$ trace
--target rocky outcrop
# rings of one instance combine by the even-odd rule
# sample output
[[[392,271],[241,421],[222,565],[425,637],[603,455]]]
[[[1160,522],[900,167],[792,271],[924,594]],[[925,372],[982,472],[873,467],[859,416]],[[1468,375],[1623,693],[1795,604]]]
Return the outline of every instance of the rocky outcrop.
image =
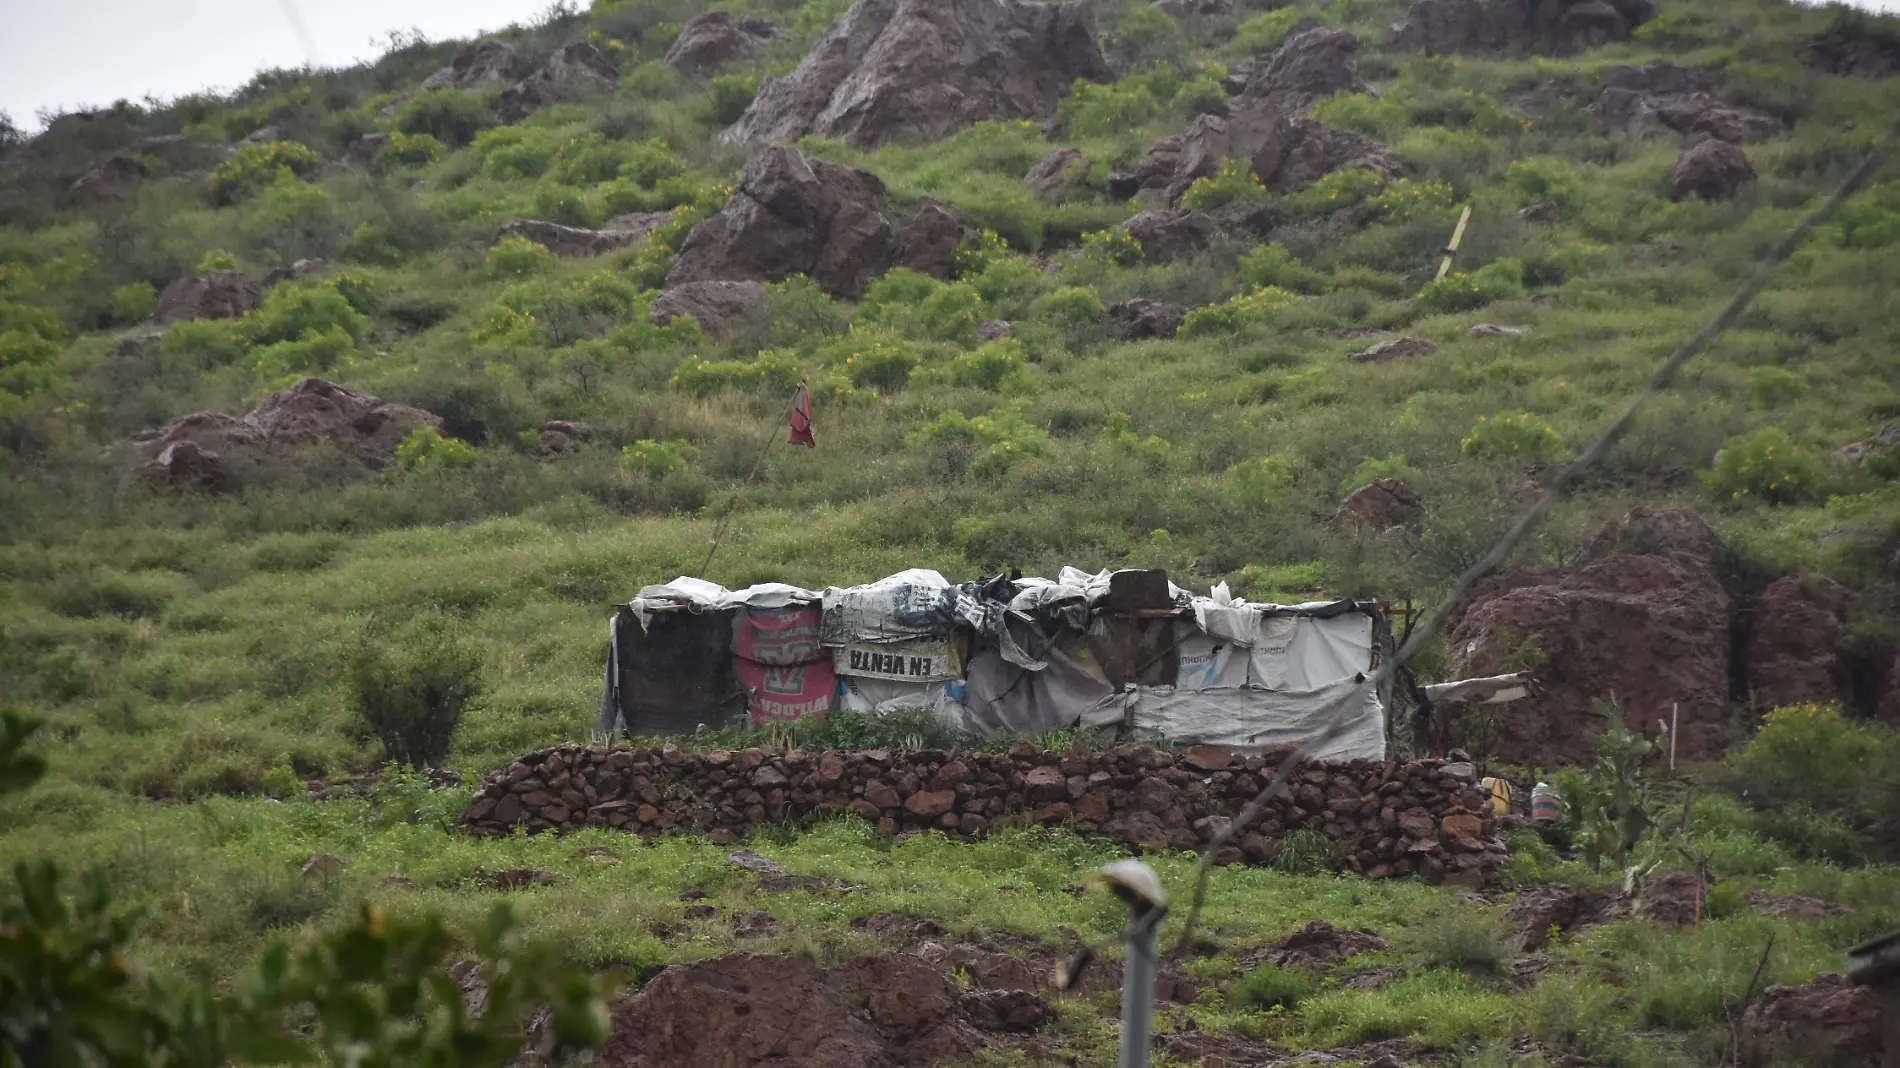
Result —
[[[881,180],[866,172],[808,157],[786,145],[765,150],[744,168],[734,193],[719,213],[693,229],[666,280],[667,289],[693,281],[781,281],[795,274],[805,275],[833,297],[855,298],[895,263],[892,225],[879,211],[886,191]]]
[[[464,815],[463,824],[480,835],[605,827],[652,835],[690,831],[734,843],[767,823],[805,824],[841,815],[858,815],[887,835],[931,828],[962,839],[981,835],[1000,820],[1070,826],[1085,834],[1104,834],[1145,850],[1193,849],[1212,838],[1258,791],[1277,753],[1244,757],[1206,748],[1191,759],[1152,749],[1050,753],[1024,742],[1007,753],[871,750],[863,753],[695,750],[676,747],[619,749],[564,747],[532,754],[489,776]],[[1412,763],[1354,762],[1306,767],[1220,861],[1268,863],[1287,832],[1305,828],[1330,838],[1339,868],[1372,877],[1419,874],[1429,881],[1481,885],[1490,880],[1504,849],[1485,796],[1471,781],[1437,760]]]
[[[754,15],[734,16],[724,11],[709,11],[697,15],[688,21],[664,57],[664,63],[689,76],[703,76],[715,73],[731,64],[752,62],[764,56],[768,42],[779,35],[777,28],[770,20]]]
[[[950,280],[956,271],[955,253],[958,248],[976,243],[980,238],[980,232],[971,220],[956,208],[924,198],[906,226],[896,254],[895,266],[905,267],[942,280]]]
[[[1038,197],[1051,202],[1061,201],[1085,176],[1089,165],[1087,160],[1077,148],[1054,148],[1025,174],[1024,182]]]
[[[176,489],[188,489],[215,494],[234,492],[238,487],[238,480],[229,463],[219,454],[203,448],[191,440],[180,440],[164,447],[154,459],[147,464],[146,476],[153,484]]]
[[[1499,728],[1496,758],[1515,764],[1552,768],[1590,759],[1589,736],[1602,730],[1603,719],[1592,711],[1592,699],[1618,699],[1630,730],[1653,737],[1675,708],[1680,727],[1676,745],[1681,760],[1700,760],[1717,754],[1722,746],[1728,704],[1731,600],[1708,563],[1681,556],[1611,555],[1576,569],[1532,568],[1481,582],[1449,638],[1461,677],[1493,675],[1530,664],[1538,684],[1533,695],[1504,707]]]
[[[1423,510],[1421,497],[1411,485],[1394,478],[1380,478],[1354,491],[1343,500],[1336,517],[1377,529],[1411,526],[1419,521]]]
[[[1377,142],[1353,132],[1332,128],[1305,117],[1316,101],[1333,93],[1370,92],[1372,87],[1360,78],[1354,58],[1359,40],[1348,32],[1316,26],[1292,32],[1268,63],[1254,66],[1241,93],[1230,101],[1227,116],[1199,115],[1186,134],[1158,142],[1134,170],[1110,175],[1110,194],[1131,196],[1143,189],[1161,189],[1170,201],[1178,199],[1196,178],[1214,176],[1227,159],[1248,159],[1256,176],[1272,191],[1298,191],[1331,171],[1359,167],[1390,176],[1406,173],[1405,165]]]
[[[74,181],[69,190],[69,198],[74,207],[85,209],[95,208],[103,204],[124,201],[134,198],[144,179],[144,170],[137,160],[127,156],[113,156]]]
[[[1755,173],[1744,151],[1732,143],[1711,137],[1690,146],[1680,154],[1669,177],[1668,192],[1671,199],[1680,201],[1692,196],[1707,200],[1731,199],[1755,179]]]
[[[1110,332],[1120,340],[1169,339],[1175,337],[1188,309],[1183,305],[1144,298],[1133,298],[1110,305],[1105,311]]]
[[[1558,883],[1547,886],[1520,890],[1504,917],[1513,929],[1515,947],[1519,953],[1534,953],[1545,945],[1552,931],[1566,933],[1588,926],[1600,924],[1627,914],[1629,907],[1627,899],[1620,889],[1607,892],[1577,889]]]
[[[539,445],[546,452],[564,452],[569,451],[592,439],[594,435],[593,429],[588,423],[566,420],[549,420],[542,424],[539,434]]]
[[[1047,5],[1029,0],[856,0],[843,19],[830,28],[791,75],[765,82],[745,114],[721,136],[726,143],[757,146],[791,142],[807,135],[843,139],[863,148],[896,141],[923,142],[946,136],[977,122],[995,120],[1047,120],[1077,79],[1108,81],[1112,76],[1098,46],[1094,6],[1089,0]]]
[[[297,260],[288,265],[274,268],[267,272],[261,284],[266,291],[284,283],[312,276],[327,267],[327,260],[315,257],[310,257]]]
[[[516,78],[517,57],[513,47],[499,40],[485,37],[466,45],[457,52],[450,65],[429,75],[421,84],[420,89],[425,92],[450,88],[478,92],[482,90],[507,84]]]
[[[1833,454],[1836,459],[1849,465],[1861,465],[1880,460],[1900,460],[1900,422],[1893,422],[1886,425],[1867,439],[1844,446]]]
[[[1602,92],[1590,109],[1594,132],[1603,135],[1615,134],[1640,139],[1681,135],[1703,135],[1734,143],[1749,143],[1768,139],[1781,134],[1781,123],[1770,115],[1749,109],[1724,106],[1712,94],[1722,79],[1718,72],[1662,64],[1614,67],[1602,74]]]
[[[1772,581],[1755,604],[1746,655],[1746,682],[1756,704],[1763,708],[1851,700],[1852,686],[1847,668],[1837,651],[1848,597],[1847,590],[1820,576],[1804,581],[1791,575]]]
[[[1436,344],[1426,339],[1407,337],[1400,337],[1376,343],[1363,350],[1349,354],[1348,359],[1357,362],[1381,364],[1433,355],[1439,349]]]
[[[194,278],[183,278],[173,282],[160,294],[152,317],[153,321],[161,325],[184,320],[236,318],[258,306],[263,294],[263,287],[255,280],[237,270],[219,270]]]
[[[1879,1001],[1869,989],[1855,984],[1840,975],[1824,974],[1803,985],[1770,985],[1748,1009],[1742,1020],[1743,1032],[1755,1035],[1783,1035],[1824,1044],[1846,1058],[1828,1063],[1875,1063],[1882,1051],[1882,1011]]]
[[[1015,327],[1013,323],[1005,320],[990,320],[978,324],[976,331],[976,339],[979,344],[983,344],[1008,338],[1015,336]]]
[[[1805,57],[1809,65],[1833,75],[1871,81],[1885,79],[1900,73],[1900,42],[1838,31],[1815,38],[1807,47]]]
[[[1388,41],[1393,50],[1438,55],[1500,51],[1530,52],[1558,56],[1573,55],[1612,43],[1629,40],[1634,29],[1655,16],[1654,0],[1503,0],[1488,5],[1478,0],[1416,0],[1403,20],[1392,26]]]
[[[1619,519],[1606,522],[1586,547],[1584,557],[1587,563],[1619,555],[1640,555],[1670,558],[1694,565],[1713,568],[1724,552],[1719,536],[1700,515],[1688,509],[1637,507]]]
[[[684,283],[670,287],[655,298],[649,310],[649,321],[655,325],[666,326],[682,315],[691,316],[704,334],[721,336],[737,321],[766,304],[768,294],[763,285],[755,281],[704,281]]]
[[[1126,220],[1123,227],[1140,245],[1143,257],[1147,262],[1157,264],[1170,262],[1204,250],[1220,234],[1220,226],[1209,213],[1191,210],[1141,212]]]
[[[351,166],[369,168],[374,164],[384,145],[388,140],[389,134],[377,132],[362,135],[352,142],[346,152],[345,161]]]
[[[291,446],[326,441],[377,469],[385,465],[404,438],[421,426],[440,427],[442,419],[424,410],[386,403],[372,394],[314,377],[304,377],[290,387],[273,393],[243,418],[273,444]]]
[[[1562,209],[1554,202],[1545,201],[1523,208],[1516,213],[1518,218],[1533,225],[1548,226],[1560,224],[1563,220]]]
[[[172,174],[210,170],[234,154],[229,146],[213,142],[199,141],[180,135],[162,135],[143,138],[133,143],[127,153],[134,157],[148,157],[158,160]]]
[[[496,103],[496,118],[505,123],[518,122],[536,112],[561,101],[584,93],[611,89],[618,85],[619,75],[612,62],[590,43],[576,42],[558,49],[540,71],[503,91]]]
[[[159,450],[179,442],[188,442],[206,449],[229,449],[262,444],[265,437],[256,426],[240,418],[219,412],[200,411],[180,417],[143,443],[150,449]]]
[[[629,230],[612,230],[596,231],[539,220],[518,220],[500,227],[491,244],[510,236],[519,237],[543,246],[556,256],[567,258],[590,258],[629,247],[643,236],[644,232]]]

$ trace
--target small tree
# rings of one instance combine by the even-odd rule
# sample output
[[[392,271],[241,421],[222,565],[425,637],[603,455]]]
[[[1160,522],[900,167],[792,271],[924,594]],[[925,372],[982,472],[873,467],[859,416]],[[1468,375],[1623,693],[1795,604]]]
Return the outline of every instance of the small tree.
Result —
[[[1606,859],[1619,869],[1626,866],[1631,853],[1654,824],[1642,764],[1655,747],[1652,742],[1628,730],[1621,708],[1613,701],[1592,700],[1593,710],[1608,721],[1605,731],[1589,739],[1596,756],[1587,779],[1573,786],[1574,795],[1565,799],[1580,822],[1579,839],[1585,859],[1597,870]]]
[[[447,757],[463,712],[481,693],[479,652],[442,617],[428,617],[395,635],[366,637],[351,660],[351,682],[360,715],[392,760],[417,768],[439,766]]]

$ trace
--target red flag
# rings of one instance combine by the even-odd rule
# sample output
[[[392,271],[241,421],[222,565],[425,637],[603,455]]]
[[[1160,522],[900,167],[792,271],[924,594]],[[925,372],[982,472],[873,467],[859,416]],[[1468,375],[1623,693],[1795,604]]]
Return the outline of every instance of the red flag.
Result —
[[[801,380],[795,394],[788,443],[816,448],[812,421],[810,393],[806,381]]]

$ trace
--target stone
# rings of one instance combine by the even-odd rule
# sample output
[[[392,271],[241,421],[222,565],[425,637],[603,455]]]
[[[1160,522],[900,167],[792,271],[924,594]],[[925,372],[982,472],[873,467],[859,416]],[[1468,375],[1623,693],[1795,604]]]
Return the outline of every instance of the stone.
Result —
[[[505,825],[512,825],[520,821],[525,811],[518,797],[511,794],[503,797],[496,805],[493,814],[495,820]]]
[[[802,273],[833,297],[855,299],[895,262],[891,224],[878,210],[886,193],[882,182],[867,172],[807,157],[791,146],[775,146],[755,157],[744,169],[732,197],[718,214],[693,228],[665,282],[668,289],[687,283],[710,281],[779,281]]]
[[[1396,51],[1441,55],[1507,51],[1569,57],[1607,44],[1629,40],[1635,29],[1655,16],[1655,0],[1584,0],[1580,2],[1550,3],[1539,0],[1505,0],[1487,9],[1479,0],[1416,0],[1402,20],[1392,26],[1387,43]]]
[[[386,403],[372,394],[314,377],[304,377],[290,387],[271,394],[243,418],[275,445],[297,445],[326,440],[375,469],[389,462],[399,444],[416,428],[441,426],[441,418],[417,408]]]
[[[1882,1049],[1882,1009],[1873,992],[1836,974],[1822,974],[1809,983],[1794,985],[1770,985],[1746,1011],[1741,1022],[1742,1032],[1755,1035],[1785,1034],[1801,1039],[1818,1040],[1839,1053],[1872,1064]]]
[[[936,791],[952,791],[970,779],[971,772],[968,766],[961,761],[952,761],[941,765],[929,780],[928,789]]]
[[[1585,549],[1584,562],[1595,562],[1617,555],[1640,555],[1666,558],[1714,569],[1723,551],[1719,536],[1700,515],[1690,509],[1637,507],[1619,519],[1605,523]]]
[[[1704,897],[1704,889],[1694,874],[1686,872],[1672,872],[1647,880],[1641,887],[1641,912],[1646,917],[1660,922],[1681,925],[1692,924],[1707,918],[1707,903]]]
[[[1324,920],[1315,920],[1292,933],[1280,942],[1265,950],[1242,953],[1237,963],[1244,970],[1250,970],[1263,962],[1281,967],[1317,970],[1362,953],[1382,951],[1388,947],[1388,943],[1374,932],[1363,930],[1340,930]]]
[[[264,289],[271,289],[286,282],[298,280],[312,276],[323,270],[327,265],[327,261],[318,257],[300,258],[286,266],[276,267],[267,272],[261,283]]]
[[[1233,752],[1216,746],[1192,746],[1182,756],[1182,762],[1188,766],[1197,770],[1211,772],[1226,770],[1233,762]]]
[[[1033,769],[1024,776],[1024,785],[1030,801],[1052,801],[1067,798],[1067,782],[1059,767],[1053,766],[1044,766]]]
[[[346,160],[350,165],[365,168],[372,166],[389,138],[389,134],[377,132],[361,135],[351,143],[346,153]]]
[[[1556,203],[1547,201],[1538,203],[1519,210],[1516,215],[1521,220],[1537,225],[1548,226],[1560,224],[1563,218],[1562,211]]]
[[[1891,422],[1869,438],[1843,447],[1832,454],[1836,460],[1849,465],[1863,465],[1876,460],[1900,458],[1900,422]]]
[[[169,284],[159,296],[152,318],[153,322],[162,325],[184,320],[237,318],[257,307],[263,296],[262,285],[240,271],[220,270],[195,278],[181,278]]]
[[[1133,298],[1110,305],[1105,311],[1111,334],[1122,340],[1169,339],[1175,337],[1188,309],[1183,305],[1142,298]]]
[[[908,268],[941,280],[950,280],[956,274],[956,253],[959,248],[976,245],[980,238],[980,231],[960,210],[925,197],[904,228],[893,266]]]
[[[1744,662],[1749,690],[1757,707],[1768,708],[1810,703],[1851,702],[1853,693],[1849,672],[1837,649],[1842,633],[1849,592],[1822,576],[1805,579],[1785,575],[1768,585],[1753,610]]]
[[[1084,0],[1049,5],[1028,0],[856,0],[843,17],[822,36],[790,76],[764,81],[748,110],[720,138],[728,144],[754,146],[790,143],[808,135],[845,140],[862,149],[897,141],[916,143],[937,140],[980,121],[1049,120],[1076,80],[1109,81],[1113,76],[1100,51],[1094,4]]]
[[[701,332],[714,337],[723,335],[743,320],[769,306],[769,292],[757,281],[706,281],[684,283],[665,290],[654,299],[649,310],[649,322],[665,327],[681,316],[690,316],[698,325]]]
[[[893,809],[901,805],[903,800],[893,788],[880,780],[869,785],[866,790],[864,800],[881,810]]]
[[[490,245],[510,236],[519,237],[543,246],[556,256],[566,258],[589,258],[629,247],[644,234],[628,230],[595,231],[539,220],[518,220],[500,227]]]
[[[732,956],[670,966],[631,996],[611,1006],[612,1033],[598,1061],[622,1068],[723,1068],[730,1065],[770,1063],[781,1068],[879,1068],[890,1063],[890,1050],[870,1022],[857,1017],[809,959],[797,957]]]
[[[163,332],[145,331],[122,338],[114,347],[112,355],[114,359],[133,361],[143,359],[162,343]]]
[[[1041,199],[1052,202],[1059,202],[1088,175],[1089,162],[1077,148],[1063,147],[1053,149],[1025,174],[1024,183]]]
[[[955,808],[956,796],[954,790],[923,790],[915,793],[905,800],[904,805],[905,810],[916,816],[923,818],[934,818],[951,812]]]
[[[1170,211],[1150,211],[1138,213],[1125,221],[1124,226],[1128,233],[1139,242],[1145,261],[1157,264],[1165,263],[1203,251],[1219,233],[1220,228],[1212,216],[1204,212],[1189,209]]]
[[[1467,337],[1479,337],[1516,336],[1529,333],[1531,328],[1527,326],[1516,326],[1487,323],[1477,323],[1465,331]]]
[[[96,208],[104,204],[134,199],[145,178],[145,168],[135,159],[127,156],[112,156],[73,182],[68,191],[68,198],[74,207],[82,209]]]
[[[477,91],[496,85],[504,85],[515,78],[517,57],[512,47],[500,40],[485,38],[469,43],[458,50],[450,65],[429,75],[420,85],[420,90],[426,92],[450,88]]]
[[[1900,73],[1900,42],[1869,33],[1858,33],[1842,28],[1819,36],[1808,43],[1804,58],[1809,65],[1833,75],[1871,81],[1882,80]]]
[[[1439,827],[1447,838],[1477,840],[1483,834],[1483,825],[1481,819],[1477,816],[1465,813],[1454,813],[1443,818]]]
[[[1001,320],[991,320],[979,324],[976,333],[976,340],[980,343],[987,343],[1015,336],[1015,327],[1013,323]]]
[[[1335,516],[1378,529],[1411,526],[1421,518],[1423,510],[1421,498],[1415,489],[1403,481],[1390,477],[1378,479],[1354,491],[1343,500]]]
[[[1692,196],[1707,200],[1731,199],[1755,179],[1755,173],[1745,152],[1735,144],[1709,137],[1683,150],[1676,162],[1668,181],[1668,193],[1671,199],[1680,201]]]
[[[1706,135],[1737,144],[1768,140],[1782,133],[1782,122],[1762,112],[1722,105],[1711,93],[1721,83],[1720,73],[1666,64],[1612,67],[1601,75],[1602,90],[1590,110],[1594,132],[1600,135],[1620,135],[1640,140],[1656,137]]]
[[[166,446],[146,467],[147,479],[156,484],[171,488],[190,489],[212,494],[234,493],[239,487],[239,480],[228,462],[220,454],[203,448],[191,440],[181,440]]]
[[[546,452],[568,452],[593,438],[593,429],[587,423],[565,420],[550,420],[543,423],[539,432],[539,445]]]
[[[1410,175],[1411,168],[1383,144],[1361,133],[1338,129],[1309,118],[1285,118],[1268,128],[1251,157],[1253,173],[1273,193],[1299,192],[1330,173],[1347,170],[1365,170],[1389,180]]]
[[[768,42],[779,35],[776,25],[766,18],[749,15],[734,16],[724,11],[708,11],[696,15],[686,23],[664,57],[665,64],[689,76],[703,76],[715,73],[733,64],[754,62],[764,57]]]
[[[1376,343],[1364,350],[1349,354],[1348,358],[1354,361],[1380,364],[1432,355],[1437,351],[1437,345],[1429,340],[1409,337],[1402,337]]]
[[[1130,803],[1136,810],[1156,814],[1164,813],[1174,806],[1174,790],[1167,782],[1159,778],[1143,778],[1130,793]]]
[[[503,123],[515,123],[557,102],[590,92],[606,91],[618,85],[619,77],[615,66],[590,43],[575,42],[556,50],[541,70],[503,91],[496,103],[496,115]]]

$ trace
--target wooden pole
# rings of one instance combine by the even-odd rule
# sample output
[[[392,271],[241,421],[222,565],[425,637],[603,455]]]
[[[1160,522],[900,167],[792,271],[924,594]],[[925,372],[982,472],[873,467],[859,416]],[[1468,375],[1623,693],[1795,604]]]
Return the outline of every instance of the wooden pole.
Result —
[[[1442,281],[1448,274],[1464,234],[1471,215],[1471,207],[1466,205],[1461,214],[1437,272],[1436,280]]]

